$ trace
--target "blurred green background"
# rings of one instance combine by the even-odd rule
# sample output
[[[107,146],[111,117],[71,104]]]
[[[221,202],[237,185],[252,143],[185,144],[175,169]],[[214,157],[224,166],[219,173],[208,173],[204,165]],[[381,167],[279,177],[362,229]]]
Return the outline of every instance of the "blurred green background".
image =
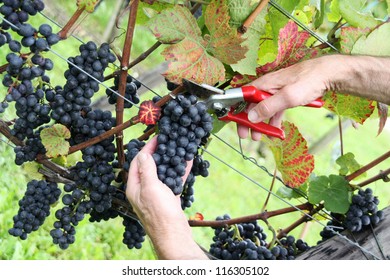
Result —
[[[144,242],[143,248],[139,250],[129,250],[122,243],[123,226],[120,219],[111,220],[107,222],[91,223],[86,218],[76,229],[76,243],[66,250],[62,250],[52,243],[49,232],[55,219],[50,216],[39,230],[29,235],[28,239],[23,241],[9,235],[7,230],[12,227],[12,217],[18,212],[18,200],[22,198],[26,184],[34,176],[29,168],[22,168],[14,164],[13,150],[9,143],[0,141],[0,259],[20,260],[25,259],[90,260],[111,259],[154,259],[155,256],[149,241]],[[234,217],[258,213],[262,209],[267,193],[263,188],[268,189],[271,184],[272,178],[260,168],[244,158],[216,137],[212,137],[212,141],[203,157],[211,162],[209,178],[197,178],[195,186],[195,202],[191,208],[185,211],[188,217],[194,216],[196,212],[202,213],[205,219],[210,220],[227,213]],[[338,167],[334,163],[340,152],[338,134],[324,143],[320,141],[331,131],[338,131],[338,119],[328,117],[329,112],[324,109],[296,108],[288,111],[285,118],[297,125],[301,132],[308,142],[309,148],[315,148],[315,175],[338,174]],[[379,120],[373,117],[362,126],[354,129],[347,120],[344,132],[344,153],[353,152],[359,164],[366,164],[389,150],[389,128],[377,137],[377,132]],[[119,53],[123,44],[125,29],[118,29],[114,35],[110,27],[111,14],[115,12],[117,0],[104,0],[95,13],[85,17],[73,34],[84,41],[92,40],[98,43],[118,36],[113,43]],[[145,81],[146,85],[159,94],[164,95],[167,91],[160,69],[163,61],[159,48],[155,53],[133,69],[130,74],[140,78],[150,75]],[[262,144],[248,139],[241,142],[244,154],[253,158],[272,173],[275,166],[272,155]],[[69,1],[46,1],[46,7],[44,14],[63,25],[76,9],[74,0]],[[132,49],[132,60],[156,42],[144,26],[137,26]],[[297,237],[302,237],[311,245],[315,245],[320,238],[318,234],[323,227],[317,223],[311,222],[298,228],[291,233]],[[52,48],[66,57],[76,55],[80,42],[72,37]],[[66,62],[48,53],[55,62],[55,69],[48,73],[54,84],[64,85],[63,73],[67,66]],[[390,193],[385,182],[379,181],[370,185],[381,201],[379,209],[390,205]],[[234,124],[228,124],[217,136],[239,150],[239,143]],[[208,228],[193,228],[194,239],[208,250],[214,230]],[[269,219],[270,223],[274,229],[284,228],[300,217],[301,213],[293,213]],[[301,200],[284,201],[272,196],[266,210],[273,210],[305,202]],[[145,127],[139,125],[125,131],[125,142],[140,136]],[[389,159],[368,172],[367,177],[375,175],[382,169],[388,168]],[[31,22],[36,26],[49,20],[38,14]],[[0,65],[4,64],[8,46],[0,47]],[[14,116],[11,107],[7,112],[0,117],[5,120],[12,120]],[[134,107],[126,111],[126,120],[138,113]],[[154,93],[146,90],[140,99],[150,99]],[[126,13],[118,24],[123,28],[126,23]],[[5,97],[5,88],[0,85],[0,99]],[[96,100],[105,95],[104,88],[95,96]],[[276,180],[274,190],[278,189],[282,184]],[[249,176],[256,184],[239,173]],[[107,75],[114,70],[108,68]],[[72,160],[77,160],[77,153]],[[111,82],[105,83],[111,87]],[[260,220],[261,226],[266,227]],[[234,171],[231,166],[239,171]]]

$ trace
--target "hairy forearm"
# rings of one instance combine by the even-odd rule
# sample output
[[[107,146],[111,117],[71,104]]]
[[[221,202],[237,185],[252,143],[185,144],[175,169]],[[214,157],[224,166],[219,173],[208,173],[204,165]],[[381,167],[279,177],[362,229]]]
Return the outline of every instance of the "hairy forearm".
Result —
[[[390,105],[390,57],[356,56],[346,56],[336,55],[329,59],[335,59],[335,63],[334,67],[340,67],[343,71],[336,71],[339,75],[329,80],[329,89],[342,93],[349,94],[381,102]]]

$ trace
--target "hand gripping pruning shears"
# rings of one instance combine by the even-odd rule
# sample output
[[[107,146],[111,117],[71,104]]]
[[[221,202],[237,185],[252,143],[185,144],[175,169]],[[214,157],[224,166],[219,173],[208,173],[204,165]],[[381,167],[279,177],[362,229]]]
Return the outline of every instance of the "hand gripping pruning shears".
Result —
[[[209,110],[214,111],[219,120],[227,122],[231,121],[266,135],[279,138],[284,139],[285,135],[283,130],[277,127],[271,125],[264,122],[254,123],[248,120],[248,115],[245,110],[239,109],[243,103],[258,103],[272,96],[270,93],[260,90],[255,87],[250,85],[241,87],[224,90],[205,84],[199,84],[183,78],[183,84],[187,91],[195,95],[201,99],[201,101],[205,103]],[[323,106],[324,102],[320,99],[318,99],[304,106],[319,108]]]

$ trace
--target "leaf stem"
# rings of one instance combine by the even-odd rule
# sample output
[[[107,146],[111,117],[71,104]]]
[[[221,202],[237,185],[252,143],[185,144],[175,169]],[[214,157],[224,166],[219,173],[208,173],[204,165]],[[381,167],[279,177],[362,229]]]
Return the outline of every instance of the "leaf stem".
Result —
[[[262,0],[258,5],[255,10],[251,13],[241,26],[238,28],[238,32],[242,34],[246,33],[248,29],[253,22],[260,13],[267,5],[269,1],[270,0]]]
[[[262,211],[263,212],[265,211],[269,200],[270,196],[272,192],[273,187],[275,182],[277,169],[275,168],[273,175],[273,176],[269,192],[268,193],[267,197],[263,206]]]
[[[344,155],[343,140],[343,128],[341,118],[339,115],[338,122],[339,129],[340,143],[340,151],[342,157]]]
[[[362,174],[368,170],[372,168],[381,162],[385,160],[390,157],[390,150],[384,154],[356,171],[347,176],[346,175],[346,180],[349,181],[351,181]]]

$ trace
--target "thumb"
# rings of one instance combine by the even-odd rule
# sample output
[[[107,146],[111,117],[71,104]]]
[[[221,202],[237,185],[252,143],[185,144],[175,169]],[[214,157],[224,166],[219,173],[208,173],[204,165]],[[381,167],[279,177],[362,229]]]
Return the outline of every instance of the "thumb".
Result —
[[[259,103],[248,112],[248,118],[250,122],[257,123],[263,121],[270,118],[276,114],[276,113],[285,109],[286,109],[286,102],[282,94],[278,93],[278,94],[272,96]]]
[[[156,165],[151,155],[142,151],[141,150],[137,156],[138,172],[139,173],[140,181],[142,187],[149,186],[154,186],[157,175]]]

